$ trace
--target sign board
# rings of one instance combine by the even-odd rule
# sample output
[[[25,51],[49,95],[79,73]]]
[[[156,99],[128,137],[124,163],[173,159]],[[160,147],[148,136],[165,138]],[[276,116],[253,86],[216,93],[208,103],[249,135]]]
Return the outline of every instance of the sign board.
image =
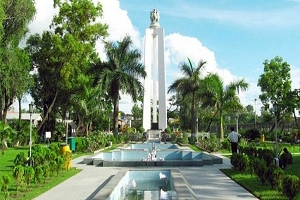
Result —
[[[51,137],[51,132],[46,132],[45,134],[45,138],[48,139],[52,138]]]

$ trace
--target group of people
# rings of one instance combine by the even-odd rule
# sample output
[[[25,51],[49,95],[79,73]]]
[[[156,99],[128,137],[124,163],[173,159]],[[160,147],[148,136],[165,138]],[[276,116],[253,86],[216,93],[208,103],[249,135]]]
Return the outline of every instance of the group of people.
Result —
[[[231,127],[230,129],[231,131],[228,136],[227,139],[230,141],[231,145],[231,152],[233,153],[237,153],[238,151],[238,143],[241,137],[241,135],[239,133],[235,132],[234,127]],[[293,159],[292,155],[288,150],[286,147],[283,149],[283,153],[280,155],[279,160],[279,167],[282,167],[280,168],[285,169],[288,164],[292,164],[293,163]]]

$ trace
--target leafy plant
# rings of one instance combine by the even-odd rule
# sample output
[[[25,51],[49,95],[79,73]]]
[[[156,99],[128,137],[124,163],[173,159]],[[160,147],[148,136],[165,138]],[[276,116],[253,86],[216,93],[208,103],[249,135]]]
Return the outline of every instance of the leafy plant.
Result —
[[[10,181],[9,177],[7,176],[9,175],[3,175],[1,181],[1,186],[2,184],[1,188],[1,192],[2,191],[4,192],[5,200],[8,199],[9,195],[9,191],[8,188]]]
[[[264,160],[260,159],[256,161],[259,161],[257,162],[255,168],[256,166],[256,170],[255,171],[260,180],[263,185],[264,185],[267,179],[267,169],[266,162]]]
[[[16,192],[18,193],[19,190],[23,183],[24,167],[20,165],[19,165],[15,167],[13,172],[13,176],[16,181]]]
[[[35,174],[34,179],[35,177],[35,181],[39,187],[40,184],[43,176],[44,171],[43,173],[43,170],[41,166],[37,166],[35,169]]]
[[[29,191],[30,185],[31,182],[34,177],[35,172],[33,168],[34,167],[28,166],[27,165],[24,169],[24,174],[25,182],[27,187],[27,191]]]
[[[15,166],[22,165],[20,166],[25,166],[27,164],[27,160],[24,153],[22,152],[21,152],[15,157],[14,162]]]
[[[294,199],[294,198],[300,190],[300,182],[299,177],[298,177],[294,175],[285,175],[283,178],[282,186],[282,190],[285,196],[286,195],[290,200]]]
[[[268,181],[270,184],[272,189],[274,188],[279,189],[280,187],[280,183],[282,179],[283,175],[284,177],[284,172],[281,168],[276,165],[277,164],[272,163],[268,168],[266,174]]]

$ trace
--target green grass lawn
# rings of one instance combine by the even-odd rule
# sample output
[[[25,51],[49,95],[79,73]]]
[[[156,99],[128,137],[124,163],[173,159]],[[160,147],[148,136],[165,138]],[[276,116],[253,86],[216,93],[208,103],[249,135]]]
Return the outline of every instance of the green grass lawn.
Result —
[[[271,189],[270,185],[267,183],[263,186],[261,183],[255,175],[251,176],[250,174],[242,174],[238,171],[231,169],[222,169],[221,171],[231,178],[254,195],[260,199],[265,200],[276,200],[280,199],[284,200],[289,198],[284,196],[276,190]],[[297,175],[299,178],[300,172],[300,154],[295,154],[294,153],[293,158],[294,163],[290,165],[289,164],[285,170],[284,169],[285,174]],[[300,199],[300,194],[298,194],[295,199]]]
[[[6,174],[8,175],[10,179],[10,183],[9,187],[10,197],[9,199],[16,199],[29,200],[34,198],[47,191],[65,180],[80,172],[80,170],[73,168],[72,168],[68,171],[64,171],[60,174],[57,176],[55,175],[47,180],[46,179],[46,183],[42,183],[42,184],[38,186],[37,184],[33,183],[31,184],[30,191],[26,192],[24,190],[16,194],[16,186],[14,178],[13,180],[14,159],[16,155],[23,151],[26,156],[28,154],[29,148],[27,147],[20,147],[16,148],[10,148],[4,152],[4,155],[0,155],[0,180],[2,180],[2,176]],[[4,192],[0,191],[0,199],[5,199],[4,196]],[[2,183],[1,182],[0,187],[1,188],[2,187]]]

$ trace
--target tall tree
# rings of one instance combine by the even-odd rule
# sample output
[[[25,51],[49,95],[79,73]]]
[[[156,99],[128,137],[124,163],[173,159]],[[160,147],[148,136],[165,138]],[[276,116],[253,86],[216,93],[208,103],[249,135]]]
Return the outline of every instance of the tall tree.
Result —
[[[77,94],[73,94],[71,97],[71,102],[73,106],[73,110],[77,113],[78,123],[78,129],[81,129],[83,133],[87,136],[88,135],[90,130],[92,129],[93,121],[94,120],[98,118],[98,116],[105,115],[106,113],[110,113],[111,109],[111,105],[109,101],[108,100],[106,92],[100,91],[100,87],[96,87],[96,88],[84,86],[84,92]]]
[[[258,86],[260,86],[262,92],[259,96],[260,100],[264,104],[266,108],[269,108],[269,111],[272,112],[272,106],[268,106],[271,104],[278,103],[278,112],[276,112],[276,117],[279,122],[286,114],[290,115],[294,112],[295,106],[295,102],[297,102],[297,98],[296,93],[291,91],[291,84],[290,65],[286,62],[284,62],[282,58],[277,55],[275,58],[269,61],[267,60],[264,61],[264,73],[259,76],[258,82]]]
[[[57,111],[64,115],[70,105],[70,98],[72,94],[84,92],[84,86],[91,85],[91,77],[87,72],[93,63],[99,61],[95,48],[96,40],[107,36],[107,25],[97,21],[102,15],[102,7],[99,3],[95,5],[91,0],[54,0],[54,7],[58,7],[59,11],[58,15],[54,16],[51,27],[55,32],[45,31],[42,36],[36,35],[31,36],[27,43],[27,48],[31,55],[33,64],[37,68],[38,72],[35,76],[35,87],[30,90],[37,107],[44,111],[43,120],[38,129],[42,131],[43,126],[54,106],[56,104],[55,109],[62,109]]]
[[[27,56],[18,46],[20,42],[24,37],[28,30],[28,25],[33,18],[36,11],[34,5],[34,0],[5,0],[0,2],[0,48],[0,116],[0,120],[6,120],[6,114],[8,109],[13,103],[20,93],[25,93],[24,86],[26,86],[26,80],[28,76],[29,72],[29,65]],[[16,78],[20,79],[17,82]]]
[[[202,107],[213,107],[216,115],[218,112],[219,120],[219,136],[222,141],[224,139],[223,120],[223,111],[236,112],[242,109],[244,107],[240,103],[239,99],[236,94],[238,92],[247,90],[248,86],[244,79],[233,82],[226,86],[221,78],[218,74],[212,73],[207,76],[204,81],[205,87],[202,92],[201,97],[202,95]]]
[[[180,78],[176,80],[169,86],[168,91],[169,92],[176,92],[180,93],[183,98],[190,98],[191,100],[191,109],[190,113],[191,129],[192,136],[194,136],[196,132],[196,124],[197,120],[196,105],[199,99],[200,98],[196,95],[201,89],[201,72],[206,62],[202,60],[200,60],[196,68],[194,68],[190,59],[188,57],[188,63],[181,63],[179,67],[184,76],[184,77]]]
[[[96,75],[96,82],[102,89],[107,91],[108,95],[112,98],[114,108],[113,115],[113,124],[114,128],[113,131],[114,135],[118,135],[118,119],[119,107],[120,93],[129,94],[134,102],[136,102],[139,96],[142,96],[143,90],[143,86],[139,79],[141,78],[145,78],[146,74],[144,66],[140,61],[141,57],[141,53],[136,49],[132,49],[132,41],[129,36],[125,36],[121,41],[116,42],[108,41],[104,42],[107,61],[98,63],[94,66],[93,71]]]

